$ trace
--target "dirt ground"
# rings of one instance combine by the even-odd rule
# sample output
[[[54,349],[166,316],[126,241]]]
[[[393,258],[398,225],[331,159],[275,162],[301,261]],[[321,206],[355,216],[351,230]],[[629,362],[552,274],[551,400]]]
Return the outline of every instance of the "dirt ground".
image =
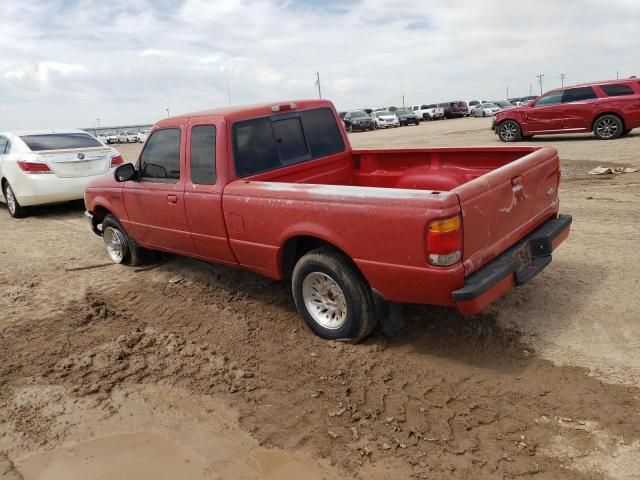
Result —
[[[377,333],[360,345],[324,341],[310,334],[299,318],[285,285],[241,271],[174,256],[139,269],[110,265],[99,238],[92,234],[78,204],[38,208],[31,217],[16,221],[0,208],[0,479],[228,479],[426,478],[431,479],[636,479],[640,470],[640,283],[640,173],[590,177],[586,172],[595,166],[640,166],[640,131],[626,138],[603,143],[586,136],[536,138],[531,144],[555,146],[560,152],[564,178],[561,188],[562,211],[574,215],[573,232],[544,273],[529,284],[510,293],[483,314],[468,319],[446,308],[405,306],[406,328],[394,338]],[[351,134],[351,142],[357,148],[499,144],[486,118],[432,122],[393,130]],[[134,160],[140,145],[118,147],[128,159]]]

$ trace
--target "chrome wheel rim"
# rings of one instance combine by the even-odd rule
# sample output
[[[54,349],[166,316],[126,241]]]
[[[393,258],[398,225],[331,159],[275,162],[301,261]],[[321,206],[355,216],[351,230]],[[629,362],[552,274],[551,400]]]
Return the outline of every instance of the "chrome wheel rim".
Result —
[[[616,135],[618,131],[618,126],[614,119],[606,118],[599,121],[596,128],[598,133],[600,137],[605,138],[610,138]]]
[[[507,122],[500,127],[500,131],[501,135],[504,140],[513,140],[516,136],[518,131],[518,127],[512,122]]]
[[[11,214],[15,214],[16,208],[16,200],[11,188],[11,187],[7,186],[5,190],[5,197],[9,211]]]
[[[118,230],[112,227],[107,227],[103,233],[103,238],[108,255],[116,263],[122,263],[124,257],[125,241],[124,235]]]
[[[329,276],[320,272],[313,272],[306,276],[303,282],[302,289],[303,297],[306,309],[316,323],[325,328],[333,330],[339,329],[345,324],[347,317],[347,307],[345,297],[343,292],[339,285]]]

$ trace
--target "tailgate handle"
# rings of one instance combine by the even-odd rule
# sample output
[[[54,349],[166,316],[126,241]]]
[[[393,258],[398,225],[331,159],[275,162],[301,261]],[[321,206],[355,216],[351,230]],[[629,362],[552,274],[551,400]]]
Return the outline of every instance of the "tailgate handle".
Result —
[[[518,176],[511,179],[512,189],[514,196],[518,199],[522,199],[524,196],[523,185],[523,181],[522,176]]]
[[[177,204],[177,200],[178,201],[177,195],[170,194],[166,196],[169,204]]]

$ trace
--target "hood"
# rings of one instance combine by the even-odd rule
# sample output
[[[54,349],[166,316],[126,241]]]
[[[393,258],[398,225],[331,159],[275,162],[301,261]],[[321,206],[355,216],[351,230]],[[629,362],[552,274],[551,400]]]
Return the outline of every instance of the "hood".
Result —
[[[394,115],[381,115],[377,116],[377,118],[389,121],[395,120],[394,119],[397,117]]]

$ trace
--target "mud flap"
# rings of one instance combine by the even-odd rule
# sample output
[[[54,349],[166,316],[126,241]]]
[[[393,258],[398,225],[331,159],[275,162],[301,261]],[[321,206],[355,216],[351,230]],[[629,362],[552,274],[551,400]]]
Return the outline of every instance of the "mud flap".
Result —
[[[382,331],[385,336],[395,336],[404,328],[405,324],[404,317],[402,313],[402,305],[400,304],[387,301],[377,290],[373,289],[372,290],[374,298],[377,318]]]

